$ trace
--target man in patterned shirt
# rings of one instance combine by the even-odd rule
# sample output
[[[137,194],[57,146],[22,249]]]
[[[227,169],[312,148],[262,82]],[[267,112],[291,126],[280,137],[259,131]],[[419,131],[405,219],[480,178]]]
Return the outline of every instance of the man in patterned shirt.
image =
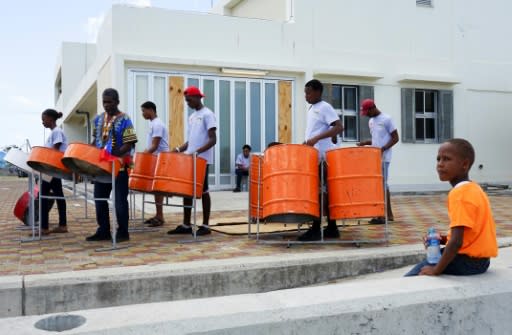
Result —
[[[131,152],[137,140],[134,128],[129,116],[118,109],[119,101],[119,95],[116,89],[108,88],[103,91],[102,97],[102,101],[105,112],[96,116],[94,120],[93,143],[96,147],[103,149],[111,150],[110,154],[117,157],[122,158],[123,163],[115,181],[115,210],[119,228],[116,235],[116,242],[129,241],[128,224],[129,215],[128,196],[129,192],[128,183],[128,175],[127,168],[131,162]],[[95,200],[96,214],[96,218],[98,226],[96,233],[86,238],[87,241],[98,241],[111,239],[108,204],[106,200]],[[96,181],[94,185],[94,198],[108,198],[112,190],[112,183],[104,183]]]

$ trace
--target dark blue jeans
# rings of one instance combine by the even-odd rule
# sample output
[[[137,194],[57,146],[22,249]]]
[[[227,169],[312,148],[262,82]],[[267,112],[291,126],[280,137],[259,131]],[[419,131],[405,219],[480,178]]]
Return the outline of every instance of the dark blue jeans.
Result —
[[[115,195],[115,208],[118,225],[118,230],[117,234],[121,236],[128,236],[128,230],[129,210],[128,199],[129,190],[128,185],[128,175],[126,171],[120,171],[115,181],[116,182]],[[110,221],[108,203],[106,200],[95,200],[96,214],[96,218],[98,226],[97,234],[104,235],[110,234]],[[105,183],[95,182],[94,187],[94,198],[109,198],[112,190],[112,183]]]
[[[62,183],[61,179],[57,178],[52,178],[50,182],[42,181],[41,186],[41,194],[44,196],[49,196],[50,194],[54,196],[62,197],[64,196],[63,192]],[[41,229],[48,229],[49,225],[49,212],[53,206],[54,200],[46,198],[42,198],[42,208]],[[66,201],[63,199],[56,199],[59,217],[59,225],[64,227],[67,225],[66,208]]]
[[[490,264],[489,258],[473,258],[463,254],[457,254],[456,256],[448,266],[444,269],[443,274],[456,275],[460,276],[480,274],[486,272]],[[414,276],[418,275],[423,267],[430,264],[425,260],[419,263],[410,270],[405,276]],[[444,248],[440,250],[444,253]]]
[[[247,176],[249,175],[249,171],[247,170],[237,169],[235,170],[236,176],[236,188],[239,189],[241,188],[241,184],[242,178],[243,176]]]

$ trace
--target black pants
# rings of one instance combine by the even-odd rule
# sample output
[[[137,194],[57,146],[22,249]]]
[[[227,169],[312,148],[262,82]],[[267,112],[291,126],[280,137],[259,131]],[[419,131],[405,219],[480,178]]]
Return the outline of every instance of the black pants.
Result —
[[[62,197],[64,196],[63,192],[62,183],[61,179],[57,178],[52,178],[50,182],[42,181],[41,186],[41,195],[45,196],[54,195],[52,196]],[[54,200],[42,197],[41,201],[42,205],[41,213],[42,211],[41,226],[42,229],[49,229],[49,212],[53,206]],[[59,219],[59,225],[64,227],[67,225],[66,208],[66,201],[63,199],[56,199],[57,204]]]
[[[128,236],[128,230],[129,210],[128,199],[129,190],[128,185],[128,175],[126,171],[120,171],[115,181],[116,182],[115,195],[115,208],[118,226],[118,230],[117,234],[120,236]],[[95,200],[96,214],[96,218],[98,226],[97,234],[102,235],[108,235],[110,232],[110,221],[108,203],[106,200]],[[94,198],[109,198],[112,190],[112,183],[105,183],[95,182],[94,187]]]
[[[243,176],[247,176],[249,175],[249,171],[248,170],[236,169],[235,174],[236,172],[236,188],[239,189],[241,188],[241,184],[242,178]]]

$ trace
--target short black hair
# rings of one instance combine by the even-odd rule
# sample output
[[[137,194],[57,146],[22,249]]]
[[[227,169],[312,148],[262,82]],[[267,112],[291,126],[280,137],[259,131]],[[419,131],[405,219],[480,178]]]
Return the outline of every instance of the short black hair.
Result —
[[[242,147],[243,150],[247,148],[250,152],[252,149],[250,145],[246,144]]]
[[[54,120],[56,120],[62,117],[64,115],[60,112],[55,111],[57,110],[51,109],[47,109],[41,113],[43,114],[41,115],[45,115],[53,119]]]
[[[102,96],[108,96],[110,97],[117,102],[119,102],[119,96],[118,91],[113,88],[108,88],[103,91]]]
[[[455,147],[457,155],[462,158],[464,159],[468,159],[469,163],[469,169],[470,169],[474,162],[475,158],[475,152],[473,147],[470,142],[464,139],[460,138],[454,138],[446,141],[446,142],[451,144]]]
[[[316,91],[320,91],[321,94],[323,91],[323,85],[320,81],[316,79],[312,79],[306,83],[305,87],[309,87],[313,90]]]
[[[282,144],[284,143],[280,142],[275,141],[273,142],[268,143],[267,148],[278,145]]]
[[[157,112],[155,103],[154,103],[150,101],[147,101],[145,102],[139,107],[147,109],[152,109],[155,113]]]

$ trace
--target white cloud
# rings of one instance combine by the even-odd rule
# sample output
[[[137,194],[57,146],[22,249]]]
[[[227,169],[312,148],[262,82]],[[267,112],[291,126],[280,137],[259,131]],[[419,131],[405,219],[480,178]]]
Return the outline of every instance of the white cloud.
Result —
[[[16,95],[18,96],[12,96],[10,97],[12,101],[16,104],[21,105],[25,107],[38,107],[40,104],[24,96]]]
[[[124,4],[130,5],[138,7],[151,7],[151,0],[120,0],[119,3]]]

